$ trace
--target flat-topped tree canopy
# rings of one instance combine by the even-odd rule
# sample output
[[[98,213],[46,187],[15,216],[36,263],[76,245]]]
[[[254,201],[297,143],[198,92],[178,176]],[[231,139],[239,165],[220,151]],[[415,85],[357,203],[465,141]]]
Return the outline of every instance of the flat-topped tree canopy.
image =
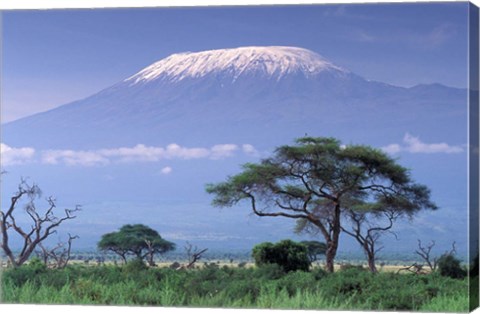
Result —
[[[363,145],[342,145],[338,139],[321,137],[304,137],[296,140],[294,145],[286,145],[278,147],[270,158],[263,159],[260,163],[245,164],[241,173],[229,177],[225,182],[207,185],[207,192],[215,195],[212,205],[222,207],[230,207],[244,200],[248,201],[253,212],[259,216],[282,217],[305,220],[319,230],[325,239],[327,246],[326,255],[327,269],[333,272],[333,263],[338,246],[342,214],[345,210],[374,211],[393,210],[410,216],[422,209],[436,209],[436,205],[430,200],[430,191],[426,186],[414,183],[408,170],[400,165],[385,153],[378,149]]]
[[[161,254],[174,249],[175,248],[175,244],[164,239],[160,235],[156,230],[142,224],[128,224],[121,227],[118,231],[104,234],[98,244],[99,249],[113,252],[117,254],[125,261],[128,254],[133,255],[140,259],[148,258],[147,259],[150,265],[153,265],[153,258],[154,254]]]

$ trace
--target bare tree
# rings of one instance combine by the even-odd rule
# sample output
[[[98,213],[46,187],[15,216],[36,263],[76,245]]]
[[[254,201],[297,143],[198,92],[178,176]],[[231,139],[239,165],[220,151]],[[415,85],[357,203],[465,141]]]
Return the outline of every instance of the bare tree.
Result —
[[[37,209],[35,202],[41,195],[41,190],[36,184],[30,185],[22,179],[17,190],[11,198],[10,204],[5,212],[0,210],[0,232],[1,240],[0,245],[11,264],[16,268],[26,262],[37,246],[48,237],[56,232],[56,228],[66,221],[76,218],[75,213],[80,210],[80,206],[77,206],[73,209],[64,209],[64,216],[59,216],[55,213],[56,205],[56,201],[52,196],[46,199],[47,205],[45,210],[41,210]],[[9,239],[14,233],[21,238],[23,243],[20,251],[17,255],[11,249]],[[23,201],[26,202],[23,209],[23,213],[30,222],[30,226],[20,223],[21,219],[16,219],[23,214],[18,210]]]
[[[76,236],[72,236],[68,234],[69,238],[67,242],[61,242],[57,244],[54,248],[48,249],[40,242],[38,246],[40,247],[41,251],[39,254],[46,265],[48,265],[50,259],[54,261],[53,266],[55,268],[62,268],[66,267],[71,257],[71,248],[73,240],[74,240],[80,237]]]
[[[439,259],[443,256],[454,255],[456,254],[456,249],[455,244],[456,244],[455,240],[452,244],[452,247],[450,251],[445,251],[445,252],[442,256],[438,257],[437,256],[433,257],[431,256],[431,252],[436,243],[433,239],[429,244],[425,245],[427,246],[422,245],[422,243],[420,239],[418,239],[418,248],[419,249],[415,250],[415,255],[416,254],[422,258],[429,268],[431,273],[432,272],[436,271],[438,264]]]
[[[436,257],[432,257],[431,255],[431,251],[432,249],[435,245],[436,244],[434,240],[433,240],[428,244],[425,246],[423,246],[421,241],[422,240],[418,239],[418,249],[414,252],[418,255],[424,260],[432,272],[436,270],[438,258]]]
[[[367,258],[368,265],[371,272],[376,273],[378,272],[376,265],[376,257],[378,252],[384,248],[380,245],[380,238],[383,233],[389,232],[396,237],[396,234],[391,231],[393,224],[400,215],[399,212],[392,210],[387,210],[380,213],[374,214],[366,212],[360,212],[349,210],[346,214],[351,223],[351,229],[342,226],[342,231],[351,236],[360,244]],[[382,217],[384,220],[385,224],[381,225]]]
[[[404,270],[411,272],[418,275],[425,274],[427,274],[427,272],[423,270],[424,265],[419,264],[417,263],[413,263],[412,265],[398,269],[397,273],[399,273]]]
[[[205,248],[207,249],[198,250],[197,246],[193,247],[190,243],[187,242],[185,249],[187,254],[188,260],[189,261],[186,267],[187,269],[194,268],[194,264],[199,260],[201,259],[202,255],[203,254],[209,249]]]

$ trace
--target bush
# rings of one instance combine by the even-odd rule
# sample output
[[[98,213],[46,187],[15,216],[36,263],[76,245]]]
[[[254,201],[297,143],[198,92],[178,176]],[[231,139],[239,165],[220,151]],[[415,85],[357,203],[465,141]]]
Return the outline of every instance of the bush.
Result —
[[[148,269],[147,265],[143,262],[143,260],[139,258],[136,258],[128,262],[123,266],[123,270],[127,273],[136,273]]]
[[[267,264],[276,264],[282,267],[283,271],[286,272],[301,270],[302,271],[308,271],[311,263],[309,258],[307,249],[305,245],[289,240],[284,240],[274,244],[268,242],[262,243],[254,247],[252,251],[252,255],[257,266],[261,266]]]
[[[32,270],[35,274],[42,273],[46,271],[47,270],[47,266],[38,258],[34,257],[36,258],[32,258],[25,266]]]
[[[264,264],[255,269],[255,272],[254,277],[257,278],[264,280],[275,280],[280,278],[284,276],[285,274],[284,270],[283,269],[280,265],[276,264]]]
[[[466,277],[467,273],[460,265],[460,261],[451,254],[445,254],[440,257],[438,261],[438,267],[440,274],[440,275],[456,279],[462,279]]]
[[[346,264],[344,264],[340,265],[340,270],[343,271],[350,271],[348,270],[352,269],[356,271],[365,271],[366,269],[361,265],[356,265],[348,263]]]
[[[312,270],[311,273],[315,279],[316,280],[320,280],[328,275],[328,272],[326,271],[322,268],[316,268]]]
[[[48,270],[46,266],[40,259],[36,258],[32,258],[28,263],[24,264],[19,267],[13,268],[8,269],[3,275],[3,279],[17,286],[20,286],[24,284],[29,281],[33,284],[39,284],[39,276],[44,273]]]
[[[316,291],[317,286],[317,282],[314,276],[310,273],[305,272],[301,271],[297,271],[295,272],[291,272],[285,275],[283,278],[279,279],[278,284],[283,289],[285,289],[290,297],[295,295],[297,292]]]

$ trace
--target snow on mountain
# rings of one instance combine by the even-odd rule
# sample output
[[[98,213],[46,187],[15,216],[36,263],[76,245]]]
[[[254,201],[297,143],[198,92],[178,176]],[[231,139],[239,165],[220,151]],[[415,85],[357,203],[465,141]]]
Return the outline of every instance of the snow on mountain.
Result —
[[[213,73],[225,72],[229,74],[234,82],[240,75],[261,74],[278,80],[287,75],[295,73],[301,73],[307,77],[326,71],[332,70],[342,72],[347,71],[329,62],[319,55],[307,49],[292,47],[271,46],[273,47],[244,47],[233,49],[226,49],[212,50],[193,53],[184,53],[174,54],[151,65],[124,81],[134,84],[160,79],[170,80],[176,82],[189,78],[201,78]]]

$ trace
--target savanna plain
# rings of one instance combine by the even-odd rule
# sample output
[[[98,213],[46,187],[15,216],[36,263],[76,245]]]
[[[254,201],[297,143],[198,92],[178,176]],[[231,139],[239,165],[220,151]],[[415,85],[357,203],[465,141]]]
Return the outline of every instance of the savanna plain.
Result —
[[[61,269],[48,268],[38,260],[34,259],[29,263],[17,268],[4,269],[2,273],[2,303],[128,305],[141,305],[171,307],[210,307],[300,309],[374,310],[460,312],[467,312],[469,301],[468,288],[469,284],[468,277],[458,278],[443,275],[438,271],[426,274],[407,273],[382,270],[375,274],[360,266],[344,265],[332,273],[328,273],[320,267],[313,267],[307,271],[299,270],[287,272],[277,264],[266,264],[259,266],[244,266],[244,263],[220,266],[216,263],[204,263],[192,269],[177,269],[163,265],[151,267],[139,260],[133,260],[121,265],[108,264],[98,265],[88,265],[73,263]],[[474,286],[478,286],[478,276],[471,279],[477,282]]]

